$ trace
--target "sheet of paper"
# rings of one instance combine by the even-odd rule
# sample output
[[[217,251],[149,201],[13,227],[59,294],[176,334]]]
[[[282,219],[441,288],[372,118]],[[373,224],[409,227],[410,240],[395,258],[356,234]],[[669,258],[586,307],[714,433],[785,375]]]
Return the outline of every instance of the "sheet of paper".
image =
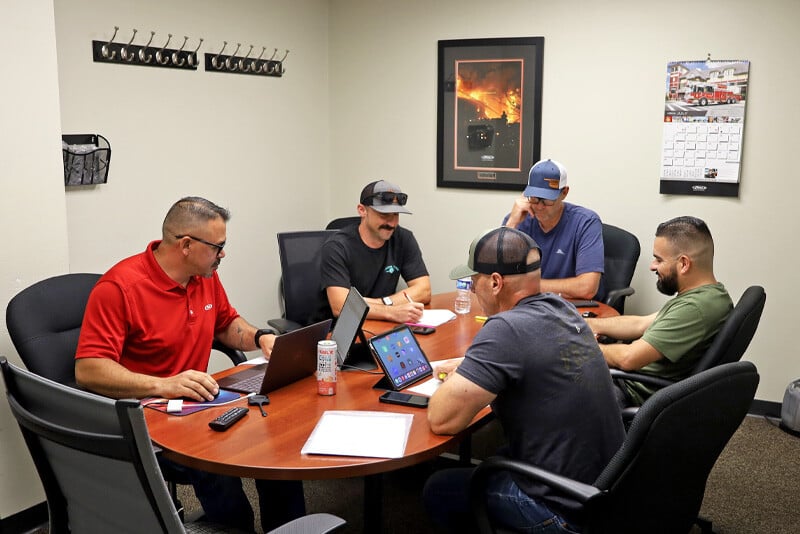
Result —
[[[452,362],[460,362],[464,357],[458,357],[445,360],[430,362],[433,369],[433,377],[403,391],[405,392],[419,394],[431,397],[442,383],[442,381],[437,378],[437,369],[439,365]]]
[[[406,323],[410,324],[422,326],[436,327],[456,318],[456,314],[452,311],[448,309],[424,309],[422,318],[417,323]]]
[[[301,450],[302,454],[317,454],[393,458],[398,458],[403,456],[414,415],[389,412],[355,411],[337,411],[329,410],[324,413]]]

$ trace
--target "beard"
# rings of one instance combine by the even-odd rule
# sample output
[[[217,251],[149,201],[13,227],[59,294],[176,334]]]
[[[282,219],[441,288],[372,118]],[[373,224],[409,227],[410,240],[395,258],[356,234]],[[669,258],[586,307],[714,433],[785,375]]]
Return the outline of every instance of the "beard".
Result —
[[[657,284],[657,288],[659,292],[668,296],[675,295],[678,291],[677,274],[674,270],[667,274],[669,275],[662,276],[658,276]]]

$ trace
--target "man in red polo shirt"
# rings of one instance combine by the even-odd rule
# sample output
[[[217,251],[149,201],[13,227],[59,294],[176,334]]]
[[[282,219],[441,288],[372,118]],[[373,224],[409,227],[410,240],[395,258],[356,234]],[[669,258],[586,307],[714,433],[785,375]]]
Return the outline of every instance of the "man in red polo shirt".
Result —
[[[231,305],[217,273],[221,259],[225,257],[226,224],[230,216],[228,210],[200,197],[186,197],[175,203],[167,213],[162,228],[162,240],[151,242],[144,252],[118,262],[99,280],[88,300],[76,356],[75,373],[78,384],[86,389],[115,398],[142,398],[147,397],[213,399],[220,389],[207,371],[212,343],[215,338],[227,345],[245,351],[260,349],[268,358],[276,338],[270,331],[257,329],[241,317]],[[172,468],[184,471],[189,477],[208,520],[252,531],[254,516],[239,479],[189,469],[173,464]],[[262,523],[265,531],[305,513],[301,481],[257,481]]]

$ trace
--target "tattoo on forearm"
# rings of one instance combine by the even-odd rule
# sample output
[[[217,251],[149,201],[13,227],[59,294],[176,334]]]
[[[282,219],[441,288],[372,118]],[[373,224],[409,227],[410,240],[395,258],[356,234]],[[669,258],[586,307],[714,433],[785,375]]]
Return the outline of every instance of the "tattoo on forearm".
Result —
[[[246,350],[244,334],[244,330],[241,326],[237,326],[237,333],[239,337],[239,348],[242,350]]]

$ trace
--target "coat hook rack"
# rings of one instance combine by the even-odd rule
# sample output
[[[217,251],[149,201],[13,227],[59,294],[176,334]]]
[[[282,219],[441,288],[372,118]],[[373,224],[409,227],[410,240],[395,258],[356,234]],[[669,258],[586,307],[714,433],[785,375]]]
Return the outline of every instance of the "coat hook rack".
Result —
[[[255,46],[250,44],[246,54],[242,56],[237,55],[243,44],[237,43],[235,49],[231,55],[224,55],[229,42],[223,41],[222,47],[218,53],[205,53],[205,71],[216,72],[281,77],[286,73],[284,63],[289,53],[288,48],[281,59],[275,59],[279,50],[275,48],[270,58],[266,59],[264,57],[267,48],[263,47],[258,57],[252,57]]]
[[[151,30],[149,39],[145,45],[134,44],[138,30],[133,28],[131,38],[126,42],[115,42],[119,27],[115,25],[113,36],[107,41],[92,40],[93,62],[100,62],[193,70],[197,70],[198,64],[198,52],[203,42],[201,37],[195,51],[184,49],[189,39],[188,35],[184,37],[184,41],[179,49],[173,49],[167,48],[172,38],[170,33],[162,46],[151,46],[155,36],[155,32]]]

